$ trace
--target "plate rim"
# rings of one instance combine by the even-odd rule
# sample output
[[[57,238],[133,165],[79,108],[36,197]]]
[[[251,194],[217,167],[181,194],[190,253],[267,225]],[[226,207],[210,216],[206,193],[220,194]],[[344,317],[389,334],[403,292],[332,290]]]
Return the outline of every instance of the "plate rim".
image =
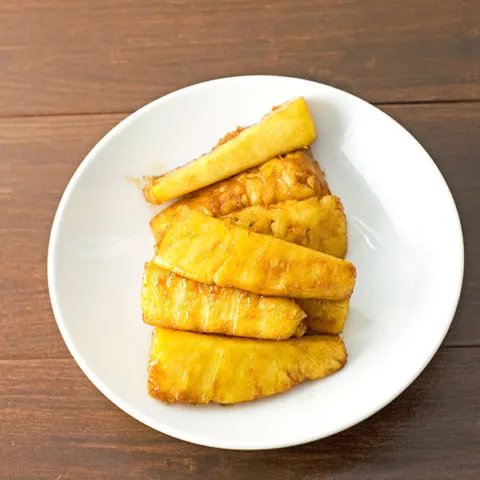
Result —
[[[67,184],[56,209],[49,238],[47,256],[47,279],[50,300],[54,317],[63,339],[71,355],[84,374],[102,394],[123,411],[138,421],[159,432],[190,443],[223,449],[248,450],[268,450],[299,445],[329,437],[357,425],[381,410],[412,385],[430,362],[440,347],[450,328],[456,313],[462,290],[464,276],[465,254],[464,240],[461,223],[457,207],[451,191],[445,179],[433,159],[416,137],[392,117],[377,107],[357,96],[343,90],[321,82],[295,77],[276,75],[241,75],[212,79],[181,88],[153,100],[127,116],[109,130],[91,149],[79,164]],[[339,426],[325,435],[320,434],[298,435],[292,441],[284,440],[257,445],[253,443],[249,445],[243,441],[217,441],[204,435],[190,435],[142,413],[111,391],[90,367],[86,363],[67,330],[66,323],[62,317],[55,285],[55,254],[61,221],[64,211],[82,173],[97,156],[97,152],[115,136],[120,134],[129,124],[149,110],[167,100],[219,83],[259,79],[276,81],[281,80],[300,81],[329,89],[372,107],[383,116],[394,122],[401,130],[413,139],[417,147],[425,152],[433,173],[442,184],[445,194],[453,208],[451,222],[456,227],[453,233],[457,238],[459,267],[456,283],[456,291],[452,293],[451,309],[448,313],[449,320],[439,336],[439,340],[429,353],[425,362],[417,367],[415,373],[406,384],[402,384],[385,400],[357,417],[354,422],[340,422]]]

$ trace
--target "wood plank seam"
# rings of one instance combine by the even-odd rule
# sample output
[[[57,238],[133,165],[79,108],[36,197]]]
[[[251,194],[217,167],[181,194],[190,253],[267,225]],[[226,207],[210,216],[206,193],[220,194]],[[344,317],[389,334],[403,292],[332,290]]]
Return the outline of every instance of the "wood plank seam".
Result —
[[[106,116],[113,115],[130,115],[137,110],[127,111],[113,111],[84,112],[52,113],[38,113],[26,114],[0,115],[0,120],[7,120],[47,118],[70,117]],[[368,102],[372,105],[379,108],[386,106],[391,107],[417,105],[434,106],[464,104],[480,104],[480,99],[436,99],[434,100],[390,101],[384,101]],[[146,105],[156,100],[155,98],[144,104]],[[162,98],[162,96],[157,98]]]

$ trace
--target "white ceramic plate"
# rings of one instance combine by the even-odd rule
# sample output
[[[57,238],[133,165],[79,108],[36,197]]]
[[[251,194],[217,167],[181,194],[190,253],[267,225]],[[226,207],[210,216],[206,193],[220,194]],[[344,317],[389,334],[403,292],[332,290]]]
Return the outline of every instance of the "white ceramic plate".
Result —
[[[283,77],[251,76],[217,80],[189,87],[154,101],[120,123],[93,148],[75,173],[62,198],[54,222],[49,246],[48,273],[51,299],[58,326],[75,360],[98,389],[128,414],[159,431],[197,444],[234,449],[261,449],[290,446],[332,435],[365,419],[393,400],[416,378],[436,352],[451,323],[459,297],[463,275],[463,243],[458,215],[447,185],[428,154],[408,132],[380,110],[345,92],[315,82]],[[312,151],[325,171],[332,190],[344,202],[349,228],[349,259],[358,267],[357,283],[344,336],[350,358],[344,370],[326,379],[309,382],[277,396],[234,406],[167,406],[147,396],[146,371],[151,328],[142,324],[139,303],[143,263],[152,256],[153,240],[147,225],[155,210],[144,202],[138,186],[127,178],[166,172],[208,151],[226,131],[255,122],[274,105],[296,96],[306,97],[319,133]]]

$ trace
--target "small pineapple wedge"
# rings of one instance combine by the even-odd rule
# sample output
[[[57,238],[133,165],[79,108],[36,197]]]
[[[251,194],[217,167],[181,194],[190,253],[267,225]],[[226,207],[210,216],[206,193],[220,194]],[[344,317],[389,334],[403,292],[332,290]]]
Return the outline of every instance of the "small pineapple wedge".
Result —
[[[278,155],[311,145],[316,139],[315,126],[304,98],[300,97],[287,102],[275,108],[257,124],[242,130],[230,140],[220,144],[209,153],[202,156],[186,165],[161,176],[151,178],[144,190],[145,199],[150,203],[159,204],[219,181],[250,168],[257,166]]]
[[[321,197],[330,193],[323,173],[318,164],[307,150],[299,150],[285,155],[273,158],[259,167],[248,170],[233,177],[191,193],[153,218],[150,225],[157,242],[159,242],[179,208],[186,205],[193,209],[214,217],[224,216],[250,206],[274,204],[288,200],[301,200],[316,196]]]
[[[310,248],[339,258],[345,258],[347,248],[346,221],[341,202],[336,196],[327,195],[320,199],[313,197],[300,201],[288,201],[268,206],[259,205],[246,208],[234,213],[218,218],[225,223],[235,225],[254,232],[272,236],[283,240]]]
[[[353,290],[356,274],[355,267],[350,262],[269,236],[255,233],[233,225],[226,225],[221,221],[182,206],[162,240],[157,246],[154,262],[161,267],[190,279],[204,283],[241,289],[264,295],[331,300],[341,300],[350,296]]]
[[[350,299],[336,301],[330,301],[311,299],[297,299],[298,303],[307,315],[305,322],[309,332],[324,334],[339,335],[343,331],[348,312]]]
[[[142,309],[144,322],[153,326],[201,332],[267,339],[282,340],[295,336],[302,336],[306,329],[303,319],[307,316],[293,300],[280,297],[267,297],[236,289],[218,287],[200,283],[180,277],[149,262],[145,266],[142,293]]]
[[[253,400],[285,391],[306,380],[318,379],[333,374],[345,365],[347,356],[344,344],[341,338],[332,336],[311,336],[287,340],[282,342],[218,336],[156,328],[153,332],[148,371],[148,390],[150,395],[157,399],[172,403],[206,404],[212,402],[223,404],[231,404]]]

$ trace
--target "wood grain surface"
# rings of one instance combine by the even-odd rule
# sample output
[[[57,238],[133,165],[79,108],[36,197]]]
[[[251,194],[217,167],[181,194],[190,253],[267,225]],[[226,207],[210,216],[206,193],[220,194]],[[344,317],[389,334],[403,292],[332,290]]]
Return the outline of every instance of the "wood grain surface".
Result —
[[[390,102],[480,99],[480,13],[477,0],[279,0],[275,1],[255,0],[163,0],[1,0],[0,5],[0,92],[0,115],[130,111],[159,96],[183,86],[213,78],[254,73],[287,75],[312,79],[340,87],[359,95],[372,102]]]
[[[480,3],[476,0],[279,0],[274,2],[265,0],[104,0],[1,0],[0,5],[0,387],[0,480],[154,479],[254,479],[401,480],[405,479],[474,480],[480,479],[480,237]],[[46,280],[46,254],[50,228],[59,199],[71,175],[94,144],[121,119],[146,102],[183,86],[212,78],[255,73],[289,75],[321,81],[345,89],[375,103],[412,132],[431,154],[455,197],[464,232],[466,257],[464,286],[457,314],[442,347],[421,376],[394,402],[363,423],[330,438],[299,447],[261,452],[222,451],[184,443],[156,432],[124,414],[97,391],[72,360],[60,336],[51,311]],[[405,190],[406,195],[429,194]]]

